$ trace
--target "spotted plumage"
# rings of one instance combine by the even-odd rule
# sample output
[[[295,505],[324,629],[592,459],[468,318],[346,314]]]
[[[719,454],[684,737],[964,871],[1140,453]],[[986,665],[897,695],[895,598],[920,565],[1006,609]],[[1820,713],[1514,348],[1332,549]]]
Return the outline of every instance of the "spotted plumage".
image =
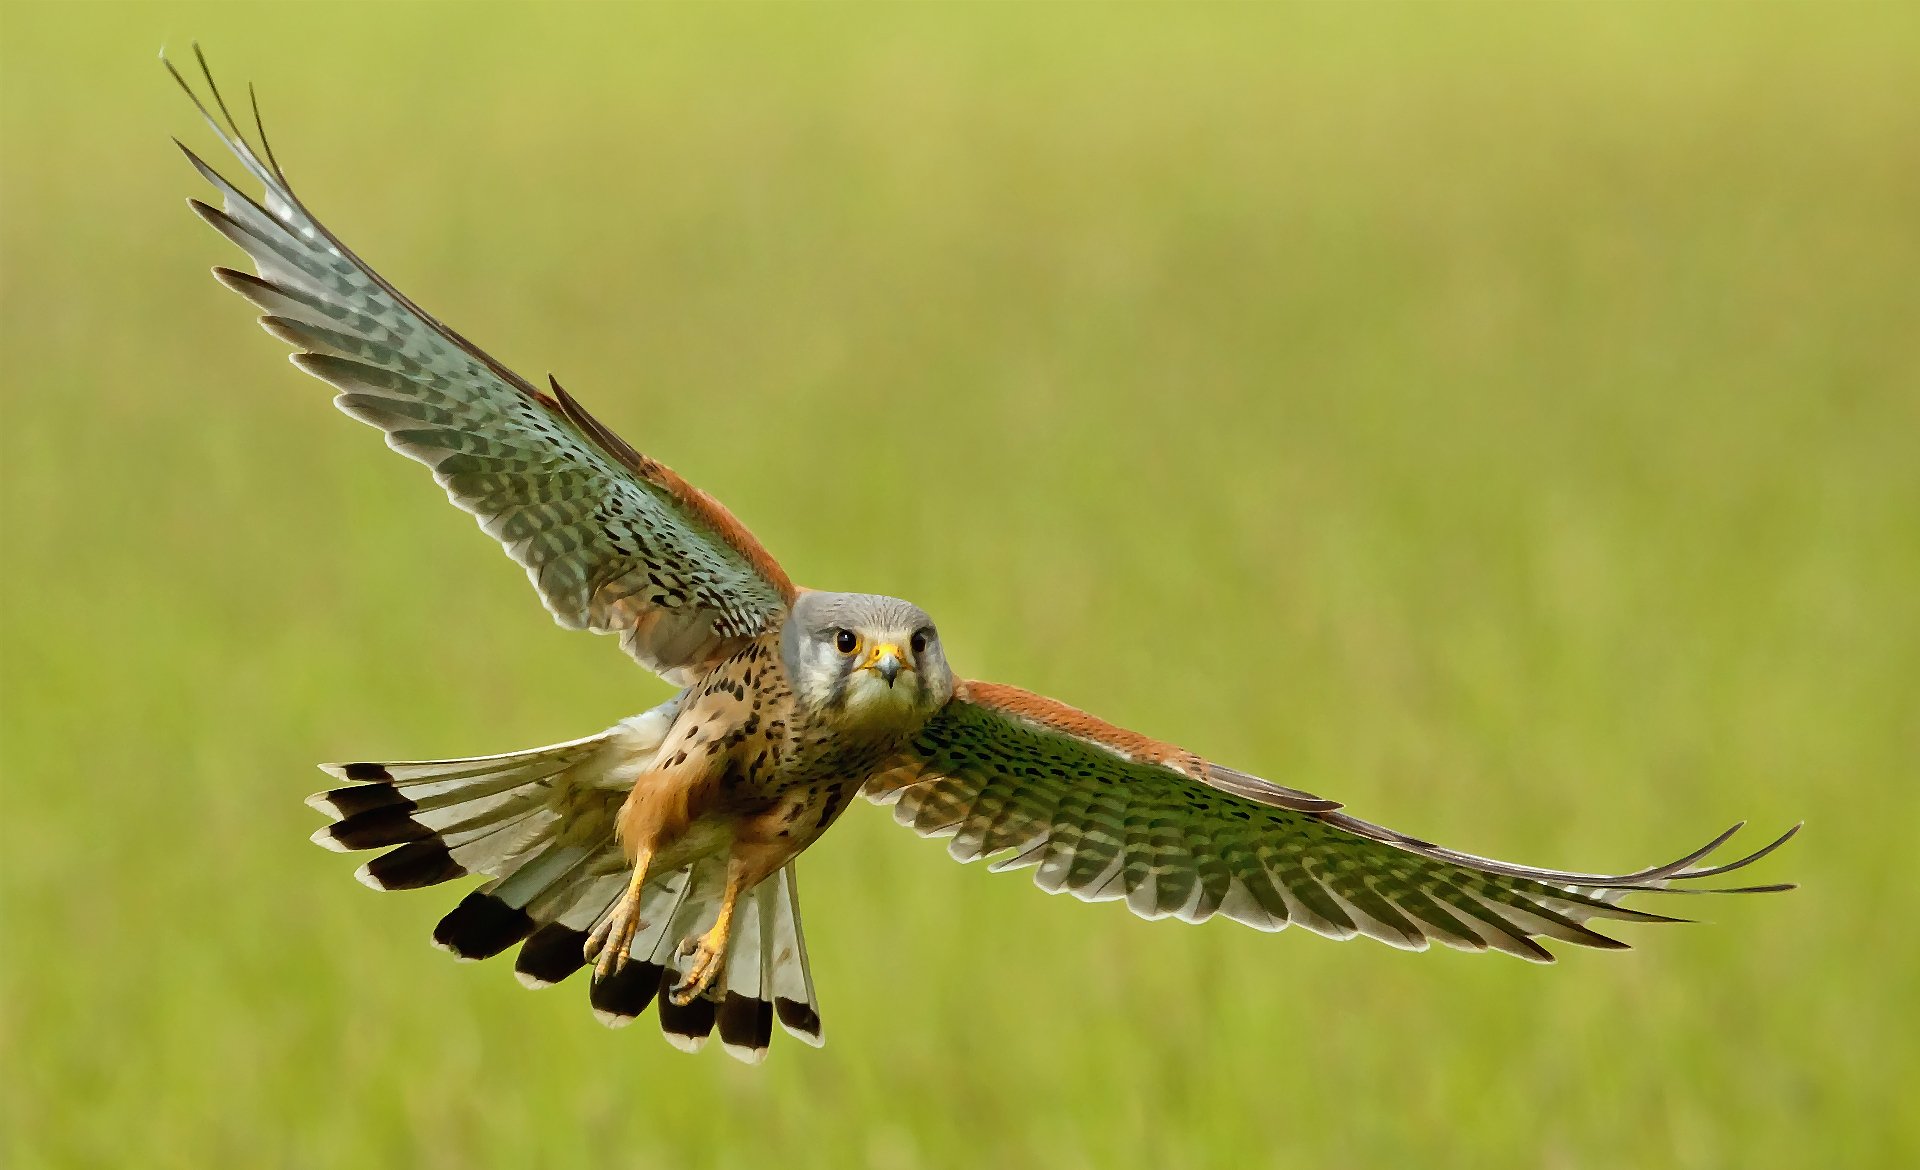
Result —
[[[544,390],[513,373],[404,297],[320,224],[294,194],[260,132],[257,152],[206,78],[219,118],[194,99],[207,123],[264,193],[256,202],[187,150],[222,202],[193,208],[253,261],[254,274],[217,267],[219,280],[261,308],[266,331],[295,347],[294,364],[337,389],[336,405],[417,462],[519,563],[560,625],[616,635],[625,651],[679,688],[674,697],[597,735],[522,752],[455,760],[325,765],[342,784],[310,799],[332,822],[313,838],[333,850],[379,850],[357,876],[376,889],[412,889],[475,875],[483,880],[436,925],[434,944],[468,961],[517,949],[515,975],[530,988],[560,983],[591,962],[590,1006],[615,1027],[654,1007],[668,1040],[691,1051],[717,1033],[724,1049],[748,1061],[764,1056],[774,1023],[815,1045],[823,1033],[799,915],[795,861],[862,792],[922,835],[947,838],[953,858],[1032,872],[1039,887],[1092,901],[1119,900],[1144,917],[1229,918],[1269,931],[1296,924],[1336,939],[1361,934],[1414,950],[1432,942],[1549,960],[1541,939],[1617,949],[1591,921],[1672,921],[1620,903],[1627,893],[1682,890],[1760,859],[1792,834],[1724,865],[1703,863],[1734,831],[1671,863],[1617,876],[1536,869],[1454,852],[1350,816],[1336,802],[1267,781],[1017,688],[955,678],[929,615],[898,598],[801,590],[725,507],[610,432],[551,378]]]

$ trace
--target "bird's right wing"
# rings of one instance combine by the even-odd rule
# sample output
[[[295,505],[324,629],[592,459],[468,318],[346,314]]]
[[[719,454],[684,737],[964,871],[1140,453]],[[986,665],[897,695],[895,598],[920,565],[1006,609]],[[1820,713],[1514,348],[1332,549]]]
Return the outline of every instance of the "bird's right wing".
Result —
[[[193,200],[194,210],[251,257],[257,276],[216,267],[220,280],[263,309],[262,326],[297,349],[293,363],[336,388],[339,409],[384,431],[390,447],[430,467],[455,504],[470,512],[523,568],[560,625],[619,635],[627,653],[679,685],[685,685],[777,620],[793,599],[794,586],[771,556],[718,502],[617,438],[552,381],[550,394],[537,389],[422,310],[373,271],[312,216],[292,191],[260,130],[262,158],[234,123],[201,57],[201,67],[224,127],[172,65],[168,66],[222,143],[264,188],[264,202],[255,202],[186,148],[191,163],[222,195],[221,209]]]
[[[1432,939],[1463,950],[1494,949],[1538,962],[1553,958],[1536,937],[1611,949],[1625,945],[1584,925],[1590,920],[1674,921],[1615,904],[1629,892],[1693,889],[1688,884],[1749,865],[1784,843],[1793,831],[1745,858],[1712,867],[1698,864],[1734,833],[1733,829],[1674,862],[1622,875],[1581,874],[1515,865],[1449,850],[1350,816],[1335,803],[1209,762],[1183,749],[1114,726],[1059,702],[1006,686],[968,681],[864,790],[871,801],[893,805],[895,820],[925,836],[950,838],[949,853],[959,861],[993,857],[990,870],[1036,867],[1035,883],[1049,892],[1070,892],[1084,901],[1123,900],[1142,917],[1176,916],[1197,923],[1217,913],[1268,931],[1294,923],[1335,939],[1364,934],[1399,947],[1424,950]],[[1788,886],[1752,886],[1743,893],[1782,889]]]

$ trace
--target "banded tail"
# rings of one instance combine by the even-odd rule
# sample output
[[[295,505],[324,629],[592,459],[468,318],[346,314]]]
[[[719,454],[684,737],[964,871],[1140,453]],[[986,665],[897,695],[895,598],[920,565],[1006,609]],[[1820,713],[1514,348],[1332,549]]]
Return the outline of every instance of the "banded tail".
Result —
[[[355,876],[379,890],[415,889],[473,874],[489,879],[438,922],[432,942],[462,960],[483,960],[519,943],[514,973],[525,986],[537,988],[561,982],[585,965],[584,941],[624,888],[632,869],[614,836],[615,818],[639,768],[657,747],[675,713],[676,700],[595,736],[517,753],[441,761],[322,765],[324,771],[350,784],[310,796],[308,804],[335,819],[311,838],[333,851],[387,850],[362,865]],[[716,1030],[728,1053],[752,1064],[764,1059],[776,1015],[786,1031],[817,1047],[823,1039],[801,926],[794,867],[791,863],[743,896],[735,916],[725,975],[692,1004],[674,1005],[666,993],[683,978],[681,944],[713,924],[724,890],[724,860],[714,856],[653,877],[644,893],[644,926],[630,946],[631,960],[618,975],[592,985],[589,999],[600,1022],[616,1028],[631,1022],[658,1000],[661,1027],[670,1044],[696,1052]]]

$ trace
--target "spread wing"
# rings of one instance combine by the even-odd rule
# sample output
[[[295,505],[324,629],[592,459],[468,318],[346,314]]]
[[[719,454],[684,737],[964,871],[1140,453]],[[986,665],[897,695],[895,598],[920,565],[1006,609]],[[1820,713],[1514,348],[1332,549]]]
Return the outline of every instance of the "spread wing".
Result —
[[[223,196],[220,209],[193,200],[193,209],[251,257],[257,276],[216,267],[220,280],[264,310],[263,327],[298,349],[293,363],[336,388],[339,409],[384,431],[390,447],[430,467],[455,504],[474,515],[524,569],[560,625],[619,635],[628,654],[682,686],[770,624],[790,603],[795,589],[777,563],[718,502],[617,438],[550,379],[550,394],[531,385],[426,313],[367,266],[311,215],[289,187],[253,111],[264,159],[235,124],[201,57],[201,68],[224,127],[170,63],[168,67],[225,146],[265,191],[261,203],[244,194],[184,146],[188,159]]]
[[[1458,853],[1349,816],[1336,803],[1272,784],[1112,725],[1057,702],[1006,686],[965,682],[897,759],[865,786],[868,799],[893,806],[896,820],[925,836],[950,838],[949,853],[962,862],[991,856],[990,870],[1036,867],[1035,884],[1089,901],[1122,900],[1144,918],[1175,916],[1198,923],[1218,913],[1266,931],[1294,923],[1337,940],[1364,934],[1405,949],[1424,950],[1432,939],[1465,950],[1495,949],[1538,962],[1553,959],[1537,937],[1613,949],[1626,945],[1584,925],[1590,920],[1676,921],[1616,904],[1626,894],[1641,891],[1706,892],[1688,884],[1744,867],[1778,848],[1798,827],[1745,858],[1711,867],[1699,864],[1738,830],[1738,825],[1683,858],[1633,873],[1609,876],[1536,869]],[[1792,888],[1776,885],[1715,892],[1760,892]]]

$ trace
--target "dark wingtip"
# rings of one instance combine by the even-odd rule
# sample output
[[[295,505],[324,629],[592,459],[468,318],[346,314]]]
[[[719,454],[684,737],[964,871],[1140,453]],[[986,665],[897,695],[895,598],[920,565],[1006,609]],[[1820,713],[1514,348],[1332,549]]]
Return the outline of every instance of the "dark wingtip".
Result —
[[[193,91],[178,68],[168,56],[164,45],[159,52],[159,60],[165,69],[189,96],[194,97]]]
[[[257,134],[268,163],[274,174],[284,185],[286,181],[285,174],[277,160],[265,129],[255,86],[249,81],[248,86],[248,95]]]
[[[371,888],[388,891],[421,888],[448,881],[466,874],[465,868],[452,858],[446,846],[437,838],[408,843],[369,861],[356,872],[356,877]]]
[[[523,985],[533,988],[548,986],[564,981],[585,964],[583,948],[588,932],[550,922],[535,930],[521,946],[515,965],[515,975]]]
[[[793,999],[781,997],[776,999],[774,1004],[780,1023],[791,1032],[816,1044],[822,1036],[820,1015],[811,1005]]]
[[[1755,851],[1739,859],[1716,866],[1698,870],[1691,870],[1677,876],[1692,880],[1717,876],[1743,868],[1764,859],[1794,838],[1803,826],[1805,822],[1797,822],[1779,836]]]
[[[750,1060],[760,1060],[770,1045],[774,1015],[774,1005],[766,1000],[729,991],[723,998],[716,1015],[717,1030],[722,1043]]]
[[[212,74],[209,62],[198,41],[191,42],[191,48],[196,62],[200,67],[202,75],[208,85],[210,93],[224,120],[236,139],[244,141]]]
[[[1798,883],[1790,882],[1784,882],[1700,891],[1708,893],[1747,894],[1762,894],[1788,892],[1799,888]]]
[[[534,930],[535,923],[523,908],[511,906],[493,895],[476,891],[469,894],[437,924],[433,936],[434,944],[462,959],[475,960],[492,957],[524,939]]]
[[[704,994],[683,1005],[676,1003],[666,987],[662,985],[659,996],[659,1019],[662,1030],[669,1042],[685,1051],[697,1051],[712,1033],[716,1020],[716,1005],[713,999]]]
[[[600,1021],[610,1027],[623,1026],[644,1013],[661,990],[662,968],[650,962],[630,961],[618,971],[606,978],[594,980],[589,992],[589,1001]],[[667,1004],[661,996],[663,1019]]]
[[[1631,949],[1631,944],[1612,936],[1601,933],[1584,926],[1578,927],[1581,935],[1577,945],[1583,945],[1591,948],[1617,951]]]
[[[392,803],[380,804],[353,814],[321,831],[334,843],[346,851],[358,851],[427,840],[436,836],[436,831],[411,818],[412,802],[408,801],[404,805]]]
[[[390,785],[368,783],[328,790],[309,797],[307,803],[316,809],[343,821],[359,814],[381,808],[399,808],[409,813],[415,809],[415,803]]]

